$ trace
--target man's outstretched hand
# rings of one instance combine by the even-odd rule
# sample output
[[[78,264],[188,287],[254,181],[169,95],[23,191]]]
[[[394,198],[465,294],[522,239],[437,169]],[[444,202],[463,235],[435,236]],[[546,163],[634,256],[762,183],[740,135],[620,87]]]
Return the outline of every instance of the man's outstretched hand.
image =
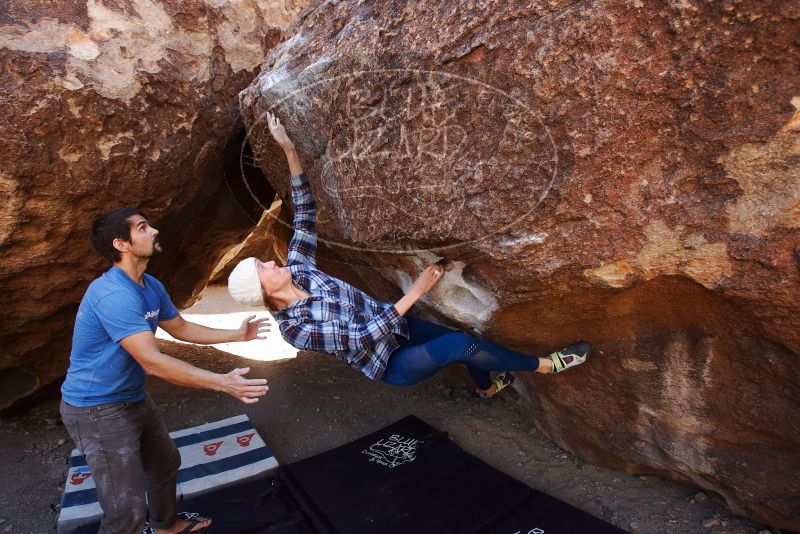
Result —
[[[237,368],[226,374],[220,375],[219,386],[219,390],[228,394],[247,404],[251,404],[257,402],[258,398],[266,394],[268,390],[267,379],[247,379],[243,376],[250,372],[250,367],[245,368]]]
[[[240,337],[239,341],[249,341],[255,339],[266,339],[266,333],[270,331],[269,317],[255,319],[256,315],[251,315],[244,319],[239,329]]]
[[[295,148],[293,143],[288,136],[283,125],[281,123],[279,119],[272,113],[268,111],[267,115],[270,132],[277,143],[282,147],[284,151],[291,151]]]

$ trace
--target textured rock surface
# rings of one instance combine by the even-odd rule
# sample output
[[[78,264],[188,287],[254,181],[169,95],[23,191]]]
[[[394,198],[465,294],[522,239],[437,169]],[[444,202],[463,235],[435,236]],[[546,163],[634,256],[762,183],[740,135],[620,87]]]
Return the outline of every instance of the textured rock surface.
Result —
[[[581,337],[593,341],[599,350],[589,365],[559,377],[526,377],[523,382],[539,424],[560,444],[591,461],[633,472],[665,474],[721,494],[733,510],[780,527],[800,529],[800,275],[800,117],[792,118],[800,95],[799,4],[787,1],[697,2],[432,2],[351,2],[318,2],[305,14],[296,35],[269,53],[261,76],[241,95],[242,111],[256,156],[281,197],[287,198],[286,171],[263,122],[267,109],[277,110],[302,153],[318,199],[323,256],[343,274],[384,298],[394,297],[423,263],[440,256],[454,261],[442,284],[427,300],[428,310],[519,349],[541,354]]]
[[[236,265],[242,260],[249,257],[256,257],[263,261],[268,261],[273,259],[285,261],[286,253],[281,257],[276,249],[283,249],[282,243],[276,242],[274,225],[281,224],[278,219],[281,213],[282,203],[279,199],[273,203],[264,213],[256,226],[242,242],[228,250],[213,269],[207,284],[227,284],[228,277]]]
[[[277,42],[299,10],[301,2],[160,0],[33,2],[12,0],[3,4],[0,28],[0,182],[0,282],[4,312],[0,321],[0,407],[59,378],[65,372],[75,309],[89,281],[106,267],[89,249],[86,233],[93,216],[106,209],[128,205],[142,208],[160,230],[167,254],[153,264],[153,273],[162,278],[178,304],[187,302],[204,284],[224,249],[244,239],[261,210],[246,214],[238,207],[222,182],[225,138],[242,138],[235,95],[252,80],[266,52]]]

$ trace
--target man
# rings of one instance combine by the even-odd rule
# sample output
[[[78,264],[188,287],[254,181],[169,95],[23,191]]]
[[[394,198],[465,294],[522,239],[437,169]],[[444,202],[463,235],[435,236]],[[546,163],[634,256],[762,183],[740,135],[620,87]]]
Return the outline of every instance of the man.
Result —
[[[94,220],[91,239],[93,248],[114,265],[92,283],[81,301],[76,320],[69,368],[62,390],[61,414],[68,432],[83,453],[92,472],[103,516],[99,532],[103,534],[138,534],[142,532],[168,534],[200,531],[211,524],[211,520],[194,514],[176,515],[176,477],[180,462],[180,456],[154,403],[144,391],[145,375],[153,375],[177,385],[225,392],[246,403],[254,403],[267,392],[266,379],[246,379],[249,368],[235,369],[224,375],[198,368],[160,352],[154,336],[158,325],[179,340],[204,344],[262,339],[268,328],[267,319],[246,318],[238,330],[213,329],[183,320],[159,280],[144,273],[150,259],[161,252],[157,231],[139,210],[123,208],[104,213]]]

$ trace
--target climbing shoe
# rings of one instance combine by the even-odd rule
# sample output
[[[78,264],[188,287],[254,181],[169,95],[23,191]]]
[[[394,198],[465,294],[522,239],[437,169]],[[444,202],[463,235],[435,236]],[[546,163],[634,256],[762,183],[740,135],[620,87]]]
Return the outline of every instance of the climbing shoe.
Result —
[[[500,373],[492,379],[492,383],[495,387],[495,391],[489,394],[487,390],[483,390],[479,388],[476,388],[476,395],[481,398],[486,399],[490,398],[498,394],[502,390],[513,383],[515,378],[512,374],[505,372]]]
[[[590,344],[586,342],[579,342],[551,354],[547,358],[553,363],[553,373],[559,373],[571,368],[579,365],[585,362],[586,358],[590,355],[592,348]]]

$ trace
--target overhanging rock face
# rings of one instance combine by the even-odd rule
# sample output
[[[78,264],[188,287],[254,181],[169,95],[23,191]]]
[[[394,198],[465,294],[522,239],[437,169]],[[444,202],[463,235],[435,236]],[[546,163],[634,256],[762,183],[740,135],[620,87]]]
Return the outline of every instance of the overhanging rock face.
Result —
[[[384,298],[395,297],[424,263],[444,256],[453,262],[440,287],[426,300],[428,311],[533,355],[553,350],[579,338],[591,340],[598,350],[588,365],[557,377],[525,377],[523,382],[537,421],[558,443],[589,460],[633,472],[665,474],[719,493],[734,510],[779,527],[799,529],[800,381],[800,253],[800,117],[800,78],[796,28],[800,10],[789,2],[696,3],[596,2],[369,2],[318,2],[305,14],[295,35],[268,54],[262,74],[239,96],[250,141],[263,170],[283,199],[289,199],[284,163],[269,137],[265,112],[275,110],[299,148],[316,193],[325,266]]]
[[[160,231],[166,254],[154,262],[152,272],[163,280],[178,305],[189,301],[204,285],[224,250],[244,239],[261,213],[244,213],[228,197],[223,178],[223,151],[227,139],[241,133],[236,94],[251,81],[268,49],[276,44],[302,7],[302,2],[274,2],[181,0],[65,1],[35,4],[14,0],[4,3],[0,27],[0,88],[4,97],[0,100],[0,187],[0,284],[4,300],[0,331],[0,408],[60,378],[66,370],[75,311],[88,282],[107,267],[89,248],[87,234],[92,218],[110,208],[129,206],[143,209]]]

